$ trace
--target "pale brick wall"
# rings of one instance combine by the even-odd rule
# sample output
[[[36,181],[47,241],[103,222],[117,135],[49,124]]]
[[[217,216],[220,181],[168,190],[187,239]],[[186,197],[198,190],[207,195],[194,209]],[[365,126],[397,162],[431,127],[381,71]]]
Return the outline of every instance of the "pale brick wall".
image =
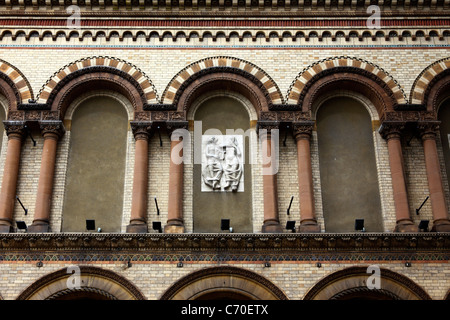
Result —
[[[368,267],[370,265],[376,265],[407,277],[421,287],[434,300],[444,300],[450,286],[450,275],[445,263],[412,263],[412,267],[408,268],[402,262],[384,263],[373,263],[369,262],[322,263],[322,267],[318,268],[315,263],[272,262],[270,268],[264,268],[262,262],[232,264],[236,267],[252,271],[267,279],[279,288],[292,300],[301,300],[316,283],[325,277],[335,272],[354,266]],[[122,276],[136,286],[148,300],[158,300],[170,286],[186,275],[204,268],[222,266],[227,264],[193,263],[185,262],[183,268],[176,268],[176,262],[158,263],[133,262],[131,268],[124,268],[125,263],[90,263],[81,265],[98,267],[112,271]],[[1,296],[6,300],[12,300],[17,298],[21,292],[40,278],[50,273],[78,264],[76,263],[63,264],[58,262],[44,262],[42,267],[38,268],[35,262],[12,263],[4,262],[0,264],[0,280]]]
[[[11,50],[1,47],[0,52],[2,58],[20,69],[29,80],[36,94],[51,75],[66,64],[84,57],[99,55],[108,55],[120,58],[135,64],[147,74],[161,94],[173,76],[187,65],[206,57],[221,55],[233,56],[252,62],[267,72],[279,86],[282,93],[286,93],[290,85],[298,73],[313,62],[328,57],[344,55],[363,58],[380,66],[392,75],[400,84],[407,95],[415,79],[423,69],[433,62],[447,56],[449,51],[442,49],[426,49],[355,50],[351,48],[343,48],[338,50],[322,49],[301,50],[287,49],[279,50],[268,48],[264,50],[234,50],[230,48],[210,50],[204,49],[182,50],[171,48],[172,42],[162,43],[171,49],[164,51],[164,59],[169,59],[171,63],[160,63],[161,51],[151,49],[133,50],[124,48],[114,49],[83,49],[65,50],[56,48],[48,49],[29,49]],[[21,216],[23,210],[16,203],[15,215],[16,219],[24,219],[27,223],[32,221],[42,148],[41,138],[36,135],[38,142],[37,147],[32,147],[30,139],[26,139],[23,151],[18,189],[18,194],[31,213],[26,217]],[[411,212],[414,219],[431,218],[430,202],[422,208],[420,217],[415,217],[415,208],[419,206],[426,197],[427,187],[422,146],[412,139],[412,147],[404,147]],[[167,173],[164,159],[168,159],[168,138],[163,136],[163,148],[159,147],[159,138],[154,136],[151,140],[149,187],[149,219],[155,212],[154,197],[157,196],[161,211],[160,221],[165,222],[167,209]],[[285,212],[290,200],[290,195],[294,195],[292,212],[298,215],[298,187],[295,181],[296,157],[292,139],[288,139],[286,148],[282,148],[279,180],[279,206],[281,223],[285,224]],[[393,205],[385,143],[374,130],[383,214],[386,231],[392,231],[394,223]],[[59,142],[51,220],[53,232],[59,230],[63,197],[64,173],[66,169],[69,132]],[[133,139],[130,132],[128,140],[127,169],[125,186],[124,212],[122,230],[129,222],[129,215],[131,204],[132,171],[134,159]],[[192,232],[192,224],[191,167],[185,165],[185,184],[184,211],[187,230]],[[312,156],[317,217],[323,228],[324,224],[321,212],[320,181],[317,172],[318,165],[316,140],[313,135],[312,144]],[[262,223],[262,210],[256,210],[260,202],[258,188],[259,177],[255,170],[254,181],[254,212],[259,212],[259,216],[254,217],[254,231],[258,232]],[[40,63],[38,70],[29,63],[29,56],[39,56]],[[53,41],[45,40],[38,45],[54,45]],[[450,202],[448,187],[445,182],[447,201]],[[223,43],[218,40],[213,45],[225,44],[229,47],[231,43]],[[275,45],[272,41],[268,43],[264,41],[260,44]],[[288,168],[292,168],[293,175],[287,174]],[[82,46],[86,46],[90,43],[84,41]],[[6,38],[2,43],[9,43]],[[351,46],[352,42],[344,44]],[[121,45],[126,45],[125,40]],[[207,41],[202,45],[208,45]]]

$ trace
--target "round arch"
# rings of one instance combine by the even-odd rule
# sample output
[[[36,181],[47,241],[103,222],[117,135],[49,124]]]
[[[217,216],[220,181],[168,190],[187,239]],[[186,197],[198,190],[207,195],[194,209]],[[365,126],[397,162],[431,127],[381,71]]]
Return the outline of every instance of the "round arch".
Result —
[[[433,63],[424,69],[416,79],[412,87],[410,95],[410,103],[415,104],[426,104],[427,111],[432,111],[437,112],[438,107],[445,97],[442,97],[450,90],[450,56]]]
[[[269,106],[273,104],[283,104],[284,100],[278,87],[271,77],[264,70],[249,62],[234,57],[210,57],[193,63],[182,70],[176,75],[172,79],[165,90],[162,96],[163,103],[176,105],[179,111],[187,110],[191,102],[201,95],[215,88],[224,88],[229,91],[234,91],[243,95],[253,103],[257,109],[263,109],[268,110]]]
[[[215,267],[203,269],[192,273],[179,280],[174,284],[161,296],[161,300],[191,300],[209,298],[234,298],[256,300],[286,300],[289,298],[277,286],[262,276],[251,271],[239,268],[226,266],[222,267]]]
[[[79,266],[80,284],[78,288],[69,289],[67,284],[76,269],[65,268],[42,277],[28,287],[18,296],[17,300],[44,300],[67,299],[80,299],[119,300],[146,300],[145,297],[135,285],[125,278],[112,271],[96,267],[86,266]]]
[[[99,56],[81,59],[65,66],[55,73],[46,83],[41,89],[38,96],[39,103],[47,103],[52,111],[58,111],[60,118],[64,118],[65,111],[73,99],[87,91],[96,90],[112,90],[118,92],[131,101],[136,111],[143,111],[145,104],[150,104],[159,103],[159,99],[154,86],[142,70],[127,62],[116,58]]]
[[[362,94],[372,101],[376,107],[380,117],[387,111],[393,111],[396,105],[406,103],[406,96],[400,86],[395,79],[384,70],[378,66],[365,60],[351,57],[335,57],[319,61],[305,68],[296,78],[288,91],[287,100],[287,104],[301,106],[303,112],[310,112],[316,99],[330,91],[337,89],[351,90]]]
[[[33,91],[30,84],[22,72],[18,69],[12,65],[5,61],[0,59],[0,94],[3,94],[8,100],[9,105],[8,108],[11,112],[17,110],[18,105],[22,103],[28,103],[28,99],[34,99]]]
[[[345,269],[335,272],[325,277],[317,283],[305,295],[304,300],[333,300],[356,299],[379,299],[402,300],[432,300],[424,289],[405,276],[383,268],[380,269],[380,288],[372,289],[368,289],[367,282],[372,273],[367,272],[367,267],[350,267]]]

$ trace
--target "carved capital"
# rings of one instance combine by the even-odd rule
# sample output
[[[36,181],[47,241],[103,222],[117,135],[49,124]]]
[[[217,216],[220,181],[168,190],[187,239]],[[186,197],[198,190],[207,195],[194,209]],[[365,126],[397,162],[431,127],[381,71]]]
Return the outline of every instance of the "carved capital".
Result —
[[[170,138],[172,138],[172,134],[173,134],[175,130],[179,129],[183,129],[188,130],[188,121],[167,121],[166,124],[166,128]],[[178,136],[181,138],[185,135],[182,134]]]
[[[8,120],[3,122],[7,136],[13,136],[18,137],[19,135],[22,139],[26,134],[26,125],[25,121],[14,121]]]
[[[152,126],[152,122],[148,121],[132,121],[130,123],[133,134],[135,138],[135,140],[148,140],[150,135],[150,133]]]
[[[301,122],[296,122],[292,124],[293,126],[293,136],[294,136],[296,140],[305,139],[310,139],[315,123],[314,121],[303,121]]]
[[[378,130],[380,134],[383,138],[387,140],[395,138],[398,139],[400,138],[403,130],[405,126],[405,123],[400,121],[401,122],[393,121],[384,121]]]
[[[419,131],[420,137],[421,135],[422,140],[432,139],[435,140],[439,129],[440,121],[427,121],[425,122],[418,122],[417,127]]]
[[[269,139],[271,138],[272,130],[279,130],[280,126],[280,124],[279,122],[267,121],[258,121],[257,126],[257,133],[260,137],[264,137]]]
[[[60,120],[42,120],[44,121],[39,121],[39,124],[41,131],[43,137],[46,138],[46,136],[55,136],[59,138],[65,133],[65,129],[62,121]]]

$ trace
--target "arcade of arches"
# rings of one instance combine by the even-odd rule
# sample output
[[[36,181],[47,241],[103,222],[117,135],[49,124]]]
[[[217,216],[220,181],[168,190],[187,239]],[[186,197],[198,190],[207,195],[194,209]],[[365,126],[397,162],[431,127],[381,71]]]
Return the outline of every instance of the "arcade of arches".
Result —
[[[41,95],[42,103],[12,103],[6,89],[1,90],[5,133],[2,143],[3,177],[0,196],[0,229],[9,260],[3,260],[0,269],[12,261],[41,261],[39,278],[28,278],[17,299],[81,300],[176,299],[220,300],[355,299],[421,299],[442,298],[448,282],[442,281],[438,290],[433,291],[417,270],[403,270],[397,265],[411,258],[436,274],[448,257],[450,222],[448,215],[450,140],[449,74],[430,81],[420,104],[403,103],[396,84],[353,65],[341,68],[333,65],[311,77],[299,73],[288,99],[283,98],[275,82],[258,66],[229,58],[218,62],[230,66],[223,68],[204,62],[189,66],[170,84],[162,99],[157,101],[151,85],[141,73],[132,77],[112,65],[89,68],[76,63],[72,74],[61,78],[57,84],[50,81]],[[354,266],[354,261],[372,261],[381,264],[381,287],[374,292],[367,287],[367,267]],[[430,198],[427,214],[431,232],[420,231],[414,208],[425,187]],[[17,190],[35,204],[28,217],[23,216],[15,200]],[[67,272],[68,262],[79,266],[80,287],[68,289],[68,282],[73,275]],[[355,219],[364,219],[366,233],[355,233]],[[21,233],[14,224],[22,218],[31,225]],[[86,230],[85,222],[91,218],[101,230]],[[32,180],[26,181],[33,171],[32,162],[40,167]],[[230,219],[232,228],[221,229],[221,221]],[[202,147],[211,141],[215,144],[210,154]],[[31,149],[30,135],[37,138],[38,147]],[[294,230],[284,226],[294,220],[298,223]],[[157,289],[149,290],[149,283],[157,283]],[[320,267],[319,259],[326,261],[327,268]],[[336,59],[343,65],[349,61]]]

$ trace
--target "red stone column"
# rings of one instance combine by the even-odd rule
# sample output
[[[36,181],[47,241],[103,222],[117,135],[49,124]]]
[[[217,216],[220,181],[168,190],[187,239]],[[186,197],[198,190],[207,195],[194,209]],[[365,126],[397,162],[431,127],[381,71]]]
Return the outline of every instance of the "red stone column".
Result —
[[[272,130],[278,130],[278,124],[270,125],[258,123],[259,130],[261,151],[262,155],[263,183],[264,220],[262,228],[262,233],[279,233],[283,231],[279,221],[278,202],[277,179],[277,173],[278,167],[276,154],[272,154],[272,143],[278,143],[278,141],[272,141]]]
[[[54,175],[58,140],[64,132],[62,121],[42,121],[40,125],[44,141],[42,156],[41,161],[41,166],[36,199],[34,218],[32,225],[28,228],[28,232],[50,232],[49,226],[52,196]]]
[[[450,232],[450,222],[444,192],[438,155],[436,142],[436,138],[438,127],[438,123],[434,122],[427,123],[420,123],[419,127],[423,144],[429,191],[433,215],[433,226],[432,231],[443,232]]]
[[[401,131],[404,125],[403,123],[391,122],[384,122],[379,133],[387,140],[390,166],[396,214],[396,226],[394,231],[399,232],[417,232],[418,228],[414,223],[411,217],[410,213],[405,180],[404,169],[401,141]]]
[[[183,184],[184,168],[183,151],[185,147],[190,147],[184,145],[184,135],[178,131],[177,133],[173,131],[178,129],[187,130],[187,124],[183,123],[181,124],[167,124],[171,140],[171,152],[169,172],[168,218],[166,226],[164,228],[164,233],[184,233],[185,231],[182,206],[183,204]],[[189,134],[186,130],[184,133]]]
[[[20,157],[22,142],[25,131],[25,125],[23,122],[8,121],[4,122],[6,131],[8,138],[7,154],[4,166],[2,186],[0,196],[0,233],[6,233],[13,232],[13,219],[14,205],[16,194],[17,183],[19,171]]]
[[[310,145],[310,141],[314,124],[314,122],[306,122],[293,124],[294,136],[296,140],[297,144],[298,179],[299,189],[300,219],[299,232],[320,232],[320,227],[317,223],[315,212],[315,205],[313,183]]]
[[[146,215],[147,215],[148,181],[148,155],[149,149],[148,145],[151,126],[151,122],[132,122],[131,125],[134,135],[136,143],[135,148],[135,158],[133,182],[132,201],[130,223],[127,227],[126,232],[131,233],[147,233],[148,229]]]

